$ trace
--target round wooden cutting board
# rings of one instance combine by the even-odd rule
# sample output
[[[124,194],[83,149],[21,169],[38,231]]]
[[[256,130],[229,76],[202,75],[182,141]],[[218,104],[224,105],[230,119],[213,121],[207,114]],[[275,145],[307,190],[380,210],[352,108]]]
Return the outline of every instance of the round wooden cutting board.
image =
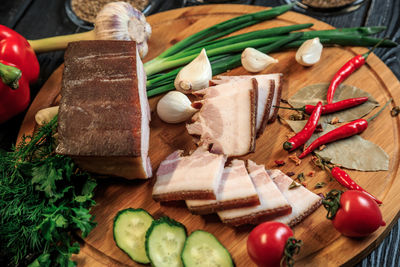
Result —
[[[399,117],[391,118],[388,107],[369,127],[361,136],[381,146],[390,156],[389,171],[373,172],[349,171],[350,175],[364,188],[382,200],[381,210],[387,225],[368,237],[361,239],[350,239],[342,236],[334,230],[330,221],[325,218],[326,213],[323,206],[294,228],[296,238],[303,240],[304,245],[297,259],[298,266],[336,266],[344,264],[349,265],[356,263],[381,242],[399,216],[400,200],[399,154]],[[96,195],[97,204],[93,211],[98,225],[85,240],[80,254],[75,257],[80,266],[135,266],[134,262],[114,244],[112,228],[114,216],[118,211],[129,207],[146,209],[156,218],[166,215],[186,225],[189,233],[196,229],[202,229],[213,233],[231,253],[237,266],[254,266],[247,254],[246,241],[252,226],[234,228],[222,224],[216,215],[204,216],[192,215],[182,203],[162,204],[153,201],[151,195],[153,180],[144,180],[127,181],[122,179],[111,178],[100,181]],[[150,51],[145,61],[153,58],[172,44],[200,30],[222,21],[247,13],[263,10],[263,7],[236,5],[207,5],[174,10],[150,16],[148,20],[153,28],[153,34],[149,43]],[[284,76],[284,89],[282,98],[286,99],[306,85],[323,82],[329,82],[333,75],[342,65],[356,54],[366,52],[365,48],[332,47],[324,49],[320,63],[308,69],[296,63],[294,50],[273,54],[280,62],[267,68],[264,73],[282,72]],[[267,126],[266,132],[256,141],[256,152],[241,158],[250,159],[259,164],[265,164],[266,168],[275,168],[273,160],[280,159],[286,160],[286,165],[280,168],[283,172],[306,173],[316,171],[315,177],[306,177],[307,187],[316,193],[325,193],[333,188],[341,188],[337,182],[331,180],[327,174],[313,166],[308,156],[298,167],[288,159],[288,153],[282,150],[282,144],[291,130],[278,122]],[[348,78],[345,82],[369,92],[381,105],[391,98],[395,99],[392,105],[399,105],[400,93],[400,83],[385,64],[372,54],[367,60],[367,64]],[[162,123],[154,111],[159,97],[150,99],[152,114],[150,148],[150,156],[154,170],[167,155],[178,149],[188,150],[195,148],[192,138],[187,134],[184,123],[176,125]],[[38,109],[58,104],[62,70],[61,66],[50,78],[39,93],[29,110],[21,128],[20,135],[32,133],[35,126],[34,115]],[[311,30],[332,29],[329,25],[306,16],[289,12],[276,19],[262,23],[246,29],[241,32],[300,23],[315,23]],[[231,71],[227,75],[248,74],[242,67]],[[321,189],[313,189],[317,182],[327,182],[327,186]],[[288,113],[280,112],[284,118]]]

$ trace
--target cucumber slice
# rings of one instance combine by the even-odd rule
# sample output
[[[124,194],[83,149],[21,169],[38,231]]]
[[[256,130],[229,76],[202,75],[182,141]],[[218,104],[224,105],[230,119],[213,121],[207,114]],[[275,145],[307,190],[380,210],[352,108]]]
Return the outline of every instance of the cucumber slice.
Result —
[[[154,220],[150,214],[143,209],[135,209],[129,208],[124,210],[119,211],[114,219],[114,224],[113,229],[114,239],[118,247],[130,256],[134,261],[145,264],[150,263],[145,250],[145,238],[146,232],[151,225]]]
[[[182,252],[182,260],[185,267],[217,267],[230,267],[234,266],[230,253],[227,250],[212,234],[205,231],[200,230],[196,230],[188,237],[185,243],[184,248]]]
[[[184,225],[174,220],[167,217],[163,217],[158,220],[154,221],[148,230],[146,234],[146,243],[145,241],[147,255],[151,262],[152,266],[161,267],[176,267],[183,266],[181,259],[181,255],[182,249],[186,239],[187,233],[186,229]]]

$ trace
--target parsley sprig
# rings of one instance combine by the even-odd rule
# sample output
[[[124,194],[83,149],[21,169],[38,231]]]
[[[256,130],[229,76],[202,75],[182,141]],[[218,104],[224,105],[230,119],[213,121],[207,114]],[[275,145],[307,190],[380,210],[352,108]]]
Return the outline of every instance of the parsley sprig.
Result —
[[[71,255],[79,252],[79,244],[73,240],[71,233],[80,230],[82,237],[86,237],[96,224],[93,220],[93,216],[89,213],[91,208],[96,203],[93,199],[93,191],[98,183],[90,177],[88,173],[79,169],[69,157],[55,154],[56,140],[57,117],[46,125],[42,127],[32,136],[24,137],[17,147],[13,147],[11,151],[0,151],[0,239],[1,257],[11,266],[75,266],[74,262],[70,259]]]

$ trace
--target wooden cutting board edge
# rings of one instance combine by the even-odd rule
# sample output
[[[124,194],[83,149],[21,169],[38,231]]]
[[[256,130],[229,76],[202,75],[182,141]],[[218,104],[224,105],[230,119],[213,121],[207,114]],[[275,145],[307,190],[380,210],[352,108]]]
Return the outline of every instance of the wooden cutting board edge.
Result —
[[[203,6],[183,8],[159,13],[147,18],[151,24],[161,24],[165,22],[163,19],[167,14],[168,20],[183,18],[193,12],[200,16],[210,14],[210,8],[214,9],[212,14],[217,14],[219,13],[236,15],[263,10],[265,7],[238,5],[207,5]],[[63,64],[55,71],[40,91],[28,111],[21,126],[18,139],[24,134],[33,132],[35,127],[34,116],[38,110],[47,107],[55,102],[58,97],[58,92],[52,90],[58,81],[63,69]],[[347,266],[355,264],[378,245],[385,237],[396,222],[400,215],[400,211],[394,212],[392,211],[385,216],[385,220],[390,222],[386,227],[378,230],[375,234],[360,242],[355,242],[351,241],[358,252],[346,262],[339,263]],[[400,83],[388,67],[375,55],[371,54],[367,61],[367,65],[375,74],[383,84],[388,94],[394,99],[392,104],[397,105],[396,99],[400,98]],[[314,23],[313,29],[333,29],[333,27],[325,23],[298,13],[293,12],[289,12],[279,17],[279,18],[287,21],[293,23],[293,17],[296,17],[296,23],[301,23],[310,22]],[[341,237],[324,249],[316,252],[298,262],[298,264],[306,263],[317,254],[324,254],[327,256],[333,247],[341,247],[343,243],[349,242],[349,238]],[[386,207],[391,206],[390,203],[400,203],[400,194],[396,194],[396,190],[391,186],[385,194],[383,199],[385,204],[380,208],[386,212]],[[90,257],[98,257],[100,253],[105,257],[110,258],[90,245],[87,244],[82,247],[82,253],[86,254]],[[391,182],[392,186],[399,175],[399,162],[395,162],[392,166],[395,173]],[[345,47],[354,54],[364,53],[366,48],[351,47]],[[400,129],[400,121],[396,118],[392,118],[396,120],[397,128]],[[396,143],[399,147],[398,137],[400,133],[395,134],[397,141]],[[395,154],[398,156],[398,149]],[[113,262],[115,259],[109,259]],[[379,74],[376,69],[380,70]],[[229,10],[229,13],[224,10]],[[237,12],[233,11],[240,10]]]

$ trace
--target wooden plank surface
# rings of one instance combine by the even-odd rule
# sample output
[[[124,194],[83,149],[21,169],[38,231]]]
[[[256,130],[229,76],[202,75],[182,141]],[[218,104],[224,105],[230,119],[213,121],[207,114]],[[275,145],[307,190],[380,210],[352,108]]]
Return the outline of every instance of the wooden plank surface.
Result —
[[[151,200],[151,183],[140,181],[106,180],[101,183],[96,194],[98,205],[94,210],[99,224],[86,240],[86,244],[78,258],[82,265],[91,266],[83,254],[98,261],[99,255],[106,257],[111,263],[116,261],[132,266],[132,261],[115,246],[112,240],[112,219],[117,211],[130,206],[145,208],[156,217],[166,214],[184,223],[188,228],[189,232],[197,228],[208,230],[216,235],[231,251],[238,266],[248,265],[249,261],[245,246],[245,239],[251,227],[237,229],[223,226],[215,216],[202,217],[191,215],[184,206],[160,205]],[[390,228],[382,228],[375,234],[360,241],[354,241],[340,236],[324,218],[325,211],[321,208],[304,222],[295,228],[296,236],[304,240],[305,246],[299,259],[301,266],[306,265],[315,266],[323,263],[334,266],[345,263],[353,264],[359,260],[383,238]],[[148,59],[156,55],[167,47],[171,43],[212,24],[244,13],[260,10],[260,8],[248,6],[204,6],[196,8],[177,10],[152,16],[149,20],[153,27],[153,37],[150,43],[151,52]],[[350,172],[360,184],[382,199],[385,203],[382,207],[385,220],[394,224],[399,209],[397,196],[394,191],[399,184],[399,179],[396,180],[398,168],[398,152],[399,148],[398,137],[399,124],[398,119],[391,118],[387,111],[384,116],[370,127],[363,137],[376,143],[383,147],[391,157],[390,172],[367,173]],[[282,97],[286,98],[305,85],[329,80],[338,68],[349,58],[365,49],[329,48],[325,50],[320,64],[308,69],[302,67],[294,63],[294,51],[274,55],[281,61],[276,65],[265,72],[283,72],[287,90]],[[399,82],[386,66],[377,57],[373,56],[368,60],[368,67],[364,67],[348,79],[347,83],[360,87],[369,92],[382,104],[390,96],[398,100],[400,92]],[[182,124],[173,126],[162,123],[153,112],[150,154],[154,168],[171,152],[179,148],[191,149],[193,145]],[[245,156],[269,167],[273,165],[273,159],[288,157],[281,149],[281,144],[289,130],[275,122],[257,142],[256,153]],[[274,21],[264,23],[250,29],[298,23],[315,22],[313,29],[326,29],[330,26],[305,16],[291,12]],[[40,92],[37,99],[33,104],[32,109],[51,104],[55,98],[54,90],[59,90],[57,86],[61,78],[61,71],[57,71],[50,79],[42,90],[50,90],[45,93]],[[282,171],[306,172],[314,168],[306,160],[299,168],[289,164]],[[330,182],[322,171],[309,184],[314,184],[322,180],[329,182],[329,186],[316,192],[325,192],[332,187],[337,187],[337,184]],[[230,72],[230,75],[246,73],[240,68]],[[158,98],[154,98],[150,101],[153,111]],[[169,28],[175,28],[175,32],[168,31]],[[50,91],[53,97],[48,97]],[[32,119],[27,119],[25,125]],[[381,129],[387,129],[389,134]]]
[[[68,19],[63,8],[65,1],[50,1],[54,3],[47,5],[42,3],[49,3],[49,0],[2,0],[0,8],[0,24],[4,24],[15,29],[20,33],[34,39],[46,36],[51,36],[55,35],[55,28],[60,27],[64,29],[65,33],[70,33],[77,32],[82,30],[75,26]],[[388,26],[388,30],[379,36],[388,36],[393,40],[400,42],[400,23],[399,14],[400,0],[365,0],[366,9],[359,9],[349,14],[344,14],[337,16],[317,16],[311,15],[336,27],[341,27],[371,25],[383,25]],[[398,222],[387,238],[383,241],[381,245],[356,266],[400,266],[400,225]],[[39,59],[41,66],[41,71],[38,83],[31,88],[33,97],[49,76],[62,61],[63,53],[58,51],[57,53],[47,53],[39,55]],[[15,141],[19,127],[24,117],[24,113],[0,125],[0,148],[8,150]],[[399,79],[400,77],[400,47],[389,51],[382,49],[377,49],[376,53],[390,68]],[[233,1],[219,1],[223,3],[234,3],[265,6],[276,6],[285,2],[282,0],[237,0]],[[183,2],[179,0],[173,0],[169,1],[162,1],[158,8],[153,12],[159,12],[181,7]],[[350,21],[354,22],[354,18],[359,24],[350,24]],[[193,1],[187,1],[191,6]],[[51,16],[43,16],[47,14],[51,14]],[[0,266],[2,262],[0,258]]]

